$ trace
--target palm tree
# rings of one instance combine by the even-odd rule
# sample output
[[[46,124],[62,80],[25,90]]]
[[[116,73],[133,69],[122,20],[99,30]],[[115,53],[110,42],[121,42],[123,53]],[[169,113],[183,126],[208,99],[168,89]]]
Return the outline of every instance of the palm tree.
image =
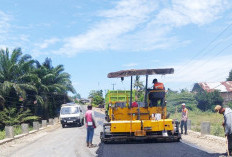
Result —
[[[36,86],[38,90],[38,94],[36,98],[41,105],[43,109],[43,116],[44,118],[48,118],[50,116],[54,116],[55,112],[59,106],[63,103],[64,103],[64,99],[67,99],[67,92],[69,91],[73,93],[75,93],[75,89],[74,89],[70,80],[70,76],[69,74],[64,72],[64,68],[63,65],[59,65],[54,68],[52,65],[52,63],[51,59],[47,58],[46,58],[44,63],[41,66],[37,61],[37,67],[34,71],[34,73],[38,75],[39,80]]]
[[[141,102],[142,100],[142,96],[141,98],[143,91],[142,93],[142,89],[144,89],[143,81],[142,83],[140,80],[140,76],[137,75],[135,80],[134,87],[135,89],[136,87],[136,98],[140,100]]]
[[[137,91],[140,90],[141,90],[145,87],[144,86],[142,81],[140,81],[140,76],[136,76],[136,77],[134,85],[134,89],[135,87]]]
[[[34,61],[32,60],[30,55],[22,55],[21,48],[16,48],[18,49],[14,49],[11,55],[8,49],[5,50],[1,49],[0,52],[0,88],[1,94],[4,99],[8,105],[16,105],[18,101],[18,98],[21,97],[26,100],[26,91],[28,90],[32,91],[37,92],[36,88],[33,84],[33,79],[37,77],[31,73],[31,70],[33,66]]]
[[[54,115],[55,111],[64,101],[64,99],[68,100],[67,92],[75,93],[75,89],[73,88],[72,83],[70,79],[70,75],[64,71],[63,65],[59,65],[53,68],[51,59],[46,58],[44,63],[42,65],[37,61],[32,59],[30,55],[22,55],[21,48],[14,49],[11,54],[8,49],[4,50],[0,50],[0,104],[7,104],[7,107],[20,107],[22,104],[27,106],[32,109],[37,116],[38,114],[38,109],[42,108],[44,115],[45,119],[52,115]],[[19,98],[24,99],[24,102],[19,102]],[[35,108],[31,106],[34,104]],[[0,109],[3,110],[2,105]]]

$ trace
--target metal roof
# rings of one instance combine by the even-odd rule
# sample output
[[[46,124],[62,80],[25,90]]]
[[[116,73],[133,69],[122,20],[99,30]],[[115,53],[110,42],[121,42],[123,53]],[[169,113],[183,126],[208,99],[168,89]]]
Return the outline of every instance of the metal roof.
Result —
[[[130,76],[143,75],[152,75],[159,74],[163,75],[168,74],[172,74],[174,73],[174,69],[172,68],[168,68],[164,69],[136,69],[126,70],[122,70],[117,72],[113,72],[108,74],[108,78],[115,78],[126,77]]]
[[[227,81],[223,82],[217,82],[205,83],[207,82],[198,83],[201,87],[203,89],[208,92],[212,92],[216,90],[220,91],[221,92],[232,92],[232,81]]]

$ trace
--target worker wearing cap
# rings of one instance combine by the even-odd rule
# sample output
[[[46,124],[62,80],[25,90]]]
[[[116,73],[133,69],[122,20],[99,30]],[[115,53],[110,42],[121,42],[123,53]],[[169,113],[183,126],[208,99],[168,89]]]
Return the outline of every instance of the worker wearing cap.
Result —
[[[224,115],[224,121],[222,125],[224,126],[225,132],[225,136],[227,137],[228,143],[228,147],[229,155],[232,155],[232,110],[229,108],[223,108],[222,106],[218,105],[216,105],[215,110],[216,112],[220,112],[219,113]]]
[[[187,110],[186,106],[184,102],[182,105],[182,112],[181,127],[181,134],[183,134],[183,126],[185,130],[185,135],[187,135],[187,126],[188,112],[188,108]]]

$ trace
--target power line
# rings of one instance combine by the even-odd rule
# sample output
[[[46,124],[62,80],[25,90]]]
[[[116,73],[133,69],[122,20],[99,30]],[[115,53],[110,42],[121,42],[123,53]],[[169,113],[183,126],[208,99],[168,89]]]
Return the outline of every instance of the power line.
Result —
[[[207,51],[204,50],[208,50],[206,49],[211,45],[225,32],[232,26],[232,23],[230,24],[224,29],[223,30],[223,31],[218,34],[209,44],[208,43],[206,47],[205,47],[198,53],[191,58],[189,62],[185,63],[182,67],[184,67],[180,69],[181,73],[183,70],[184,68],[185,70],[186,65],[189,65],[193,60],[194,59],[201,54],[201,53],[205,51],[206,52],[202,54],[204,55],[203,56],[207,54]],[[217,44],[216,46],[218,46]]]

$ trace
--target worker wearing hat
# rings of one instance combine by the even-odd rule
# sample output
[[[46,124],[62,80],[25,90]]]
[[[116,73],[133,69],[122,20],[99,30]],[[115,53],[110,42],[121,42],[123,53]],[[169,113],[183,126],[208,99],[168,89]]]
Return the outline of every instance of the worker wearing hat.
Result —
[[[232,110],[229,108],[223,108],[222,106],[218,105],[216,105],[215,110],[217,112],[224,115],[224,121],[222,125],[224,126],[225,132],[225,136],[227,137],[228,143],[228,149],[229,155],[232,155]]]
[[[188,113],[188,109],[186,107],[185,103],[182,103],[182,112],[181,127],[181,134],[183,134],[183,126],[185,130],[185,135],[187,135],[187,125]]]

